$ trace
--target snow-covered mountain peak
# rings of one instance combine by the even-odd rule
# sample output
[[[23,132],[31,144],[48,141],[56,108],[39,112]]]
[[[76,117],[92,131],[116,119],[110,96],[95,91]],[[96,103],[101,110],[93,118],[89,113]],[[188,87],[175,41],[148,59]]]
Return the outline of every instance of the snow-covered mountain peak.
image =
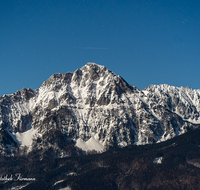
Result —
[[[38,97],[40,101],[46,102],[46,108],[48,103],[51,99],[55,99],[52,101],[63,102],[63,96],[65,100],[66,96],[70,98],[70,101],[67,101],[68,104],[71,100],[71,103],[75,104],[75,103],[93,106],[95,105],[107,105],[112,102],[113,103],[123,94],[136,92],[140,91],[136,87],[129,85],[121,76],[117,75],[105,67],[94,63],[88,63],[80,69],[70,73],[60,74],[60,73],[52,75],[49,79],[42,84],[39,90],[39,95]]]
[[[92,62],[88,62],[86,65],[81,68],[82,69],[84,67],[92,68],[95,69],[93,68],[98,69],[96,68],[103,70],[107,69],[106,68],[105,66],[97,64],[97,63]]]
[[[158,104],[163,106],[174,113],[178,114],[180,116],[185,120],[195,123],[200,123],[200,113],[199,115],[200,107],[200,91],[198,90],[194,90],[188,87],[184,88],[185,87],[179,87],[171,86],[166,84],[163,84],[159,85],[151,85],[147,88],[143,90],[143,91],[147,97],[147,100],[148,104],[152,104],[151,102]]]
[[[100,152],[111,147],[121,147],[132,144],[144,144],[163,141],[185,132],[190,128],[195,128],[200,121],[200,91],[187,88],[170,86],[166,84],[158,85],[152,85],[141,91],[134,86],[129,84],[121,77],[103,66],[93,63],[88,63],[75,71],[62,74],[58,73],[53,75],[47,80],[43,82],[40,88],[35,90],[29,89],[23,89],[10,95],[6,95],[0,98],[0,136],[0,140],[3,144],[0,146],[0,150],[4,155],[6,150],[11,150],[7,147],[28,146],[28,151],[37,150],[46,150],[52,148],[56,154],[64,156],[69,155],[69,150],[66,149],[66,144],[70,144],[71,148],[75,145],[84,150],[92,151],[93,148]],[[6,136],[6,141],[1,138],[2,135]]]

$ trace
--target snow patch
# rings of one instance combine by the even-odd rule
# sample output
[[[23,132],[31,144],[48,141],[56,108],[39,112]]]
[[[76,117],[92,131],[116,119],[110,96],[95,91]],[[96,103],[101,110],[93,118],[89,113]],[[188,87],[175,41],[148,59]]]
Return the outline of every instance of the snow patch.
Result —
[[[163,157],[158,157],[154,159],[153,162],[153,163],[158,164],[162,164]]]
[[[70,176],[77,176],[77,173],[73,172],[69,172],[65,175]]]
[[[187,161],[187,163],[199,168],[200,168],[200,163],[198,162],[191,161]]]
[[[59,189],[60,190],[71,190],[71,189],[68,185],[67,187]]]
[[[18,190],[22,189],[28,185],[30,184],[28,182],[26,185],[16,186],[15,187],[11,187],[11,190]]]
[[[22,133],[18,132],[15,134],[15,136],[17,140],[20,144],[22,146],[27,146],[29,151],[30,148],[32,143],[33,136],[37,133],[37,129],[34,129],[32,126],[32,128]]]
[[[76,145],[78,147],[85,151],[89,151],[96,150],[98,152],[102,152],[104,148],[104,146],[97,141],[94,137],[92,137],[87,141],[85,142],[80,138],[77,140]]]
[[[64,181],[65,180],[62,180],[55,182],[53,186],[54,186]]]

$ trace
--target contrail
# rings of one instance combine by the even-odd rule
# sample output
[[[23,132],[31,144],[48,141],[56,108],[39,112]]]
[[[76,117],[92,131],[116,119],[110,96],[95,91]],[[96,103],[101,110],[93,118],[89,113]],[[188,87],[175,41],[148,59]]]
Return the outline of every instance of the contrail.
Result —
[[[106,50],[104,49],[108,49],[110,48],[106,48],[96,47],[84,47],[84,49],[98,49],[96,50],[100,49],[104,50],[102,49]]]
[[[91,50],[105,50],[110,48],[95,47],[76,47],[75,48],[81,49],[85,49],[88,50],[86,49]]]

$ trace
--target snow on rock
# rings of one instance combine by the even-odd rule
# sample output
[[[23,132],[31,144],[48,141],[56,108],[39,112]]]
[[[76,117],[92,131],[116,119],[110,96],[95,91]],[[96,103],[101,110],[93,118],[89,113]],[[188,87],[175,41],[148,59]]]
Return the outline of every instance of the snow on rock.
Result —
[[[84,142],[83,140],[79,138],[76,143],[76,146],[80,148],[85,151],[90,151],[94,150],[98,152],[102,152],[104,148],[105,147],[96,140],[95,139],[94,137],[91,137],[88,141]]]
[[[192,161],[188,160],[187,163],[199,168],[200,168],[200,163],[196,161],[194,161],[190,160]]]
[[[158,157],[154,159],[153,162],[154,163],[158,164],[162,164],[163,157]]]
[[[11,187],[10,190],[18,190],[22,189],[28,185],[30,184],[28,182],[27,184],[19,186]]]
[[[71,190],[71,189],[68,185],[67,187],[59,189],[60,190]]]
[[[55,182],[53,186],[54,186],[64,181],[65,180],[62,180]]]
[[[59,148],[56,143],[64,139],[70,139],[76,142],[76,146],[85,151],[90,151],[95,150],[100,153],[111,146],[122,147],[133,144],[139,145],[164,141],[186,132],[191,128],[199,127],[200,121],[200,90],[195,90],[188,88],[169,86],[171,85],[151,85],[147,88],[141,91],[134,86],[129,84],[121,77],[103,66],[93,63],[89,63],[74,72],[70,72],[62,74],[58,73],[53,75],[46,81],[42,84],[40,88],[35,90],[29,89],[23,89],[14,93],[9,95],[5,95],[0,98],[0,129],[6,129],[7,133],[21,146],[27,146],[31,151],[31,147],[45,149],[52,147],[59,152],[63,152],[63,150],[58,151]],[[8,141],[4,143],[9,147],[14,145],[7,137]],[[38,135],[39,139],[33,141],[33,138]],[[0,149],[7,148],[0,146]]]
[[[77,176],[77,173],[73,172],[69,172],[65,175],[70,176]]]
[[[185,87],[178,87],[172,86],[165,84],[161,84],[159,85],[151,85],[147,88],[143,90],[143,91],[146,96],[145,100],[149,105],[151,104],[152,105],[156,103],[163,106],[168,109],[174,113],[175,113],[181,117],[186,121],[188,121],[195,124],[200,124],[200,113],[199,115],[200,109],[200,90],[195,90],[188,87],[184,88]]]
[[[32,128],[22,133],[18,132],[15,134],[17,140],[23,148],[25,145],[28,149],[28,152],[31,146],[34,135],[37,133],[37,129],[34,129],[32,126]]]

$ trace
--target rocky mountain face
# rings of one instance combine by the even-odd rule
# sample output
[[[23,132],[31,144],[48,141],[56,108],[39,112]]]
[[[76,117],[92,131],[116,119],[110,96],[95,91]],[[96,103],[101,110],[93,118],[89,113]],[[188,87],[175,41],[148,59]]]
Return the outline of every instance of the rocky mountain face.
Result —
[[[93,63],[89,63],[74,72],[70,72],[63,74],[55,74],[42,84],[40,88],[35,90],[29,89],[23,89],[13,94],[5,95],[0,98],[0,152],[4,155],[15,155],[21,152],[40,152],[43,157],[45,152],[52,149],[56,157],[66,157],[78,153],[81,149],[84,151],[90,151],[94,150],[100,152],[117,147],[122,147],[133,144],[137,145],[154,143],[164,141],[186,132],[191,129],[200,128],[200,90],[195,90],[188,88],[180,88],[167,85],[152,85],[141,91],[134,86],[130,85],[121,77],[117,75],[105,67]]]

